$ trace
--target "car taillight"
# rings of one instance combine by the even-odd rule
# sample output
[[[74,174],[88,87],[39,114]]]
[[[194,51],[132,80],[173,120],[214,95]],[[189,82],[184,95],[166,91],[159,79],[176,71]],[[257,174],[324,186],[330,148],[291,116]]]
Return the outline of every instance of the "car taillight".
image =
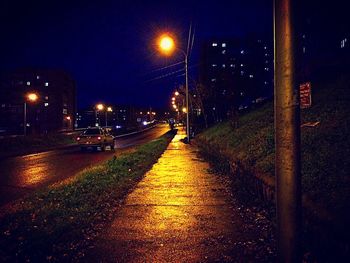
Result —
[[[99,136],[96,138],[99,140],[101,140],[101,137]]]
[[[82,138],[79,137],[77,137],[76,140],[78,141]]]

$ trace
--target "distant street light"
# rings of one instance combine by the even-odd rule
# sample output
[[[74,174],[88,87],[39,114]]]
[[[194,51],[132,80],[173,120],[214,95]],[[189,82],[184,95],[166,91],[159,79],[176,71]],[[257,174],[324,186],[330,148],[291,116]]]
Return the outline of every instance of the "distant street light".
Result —
[[[100,103],[101,104],[97,104],[95,107],[95,126],[99,126],[100,124],[100,118],[98,118],[98,111],[102,111],[104,109],[104,105]]]
[[[108,124],[108,119],[107,112],[112,112],[112,110],[113,112],[112,107],[108,106],[106,111],[105,112],[105,125],[107,128]]]
[[[178,96],[179,94],[179,92],[177,91],[175,91],[175,95]]]
[[[175,48],[179,50],[184,55],[185,69],[185,76],[186,96],[186,109],[190,108],[189,107],[189,103],[188,78],[188,53],[181,49],[180,48],[176,48],[173,38],[167,34],[163,34],[159,39],[159,49],[166,55],[170,55],[173,51]],[[186,124],[187,142],[190,142],[190,137],[189,116],[189,111],[187,111],[186,114]]]
[[[27,134],[27,102],[36,102],[38,100],[39,96],[35,93],[29,93],[25,96],[24,105],[24,136],[28,135]]]

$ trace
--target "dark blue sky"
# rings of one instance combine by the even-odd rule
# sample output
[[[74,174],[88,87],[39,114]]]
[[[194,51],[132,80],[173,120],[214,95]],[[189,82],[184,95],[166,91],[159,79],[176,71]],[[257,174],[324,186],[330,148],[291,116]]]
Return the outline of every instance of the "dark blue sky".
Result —
[[[191,74],[195,77],[199,50],[201,41],[213,37],[238,37],[250,34],[272,34],[272,0],[230,1],[94,1],[55,0],[35,1],[5,0],[0,3],[1,19],[0,70],[4,71],[22,67],[59,68],[68,71],[76,81],[78,93],[78,106],[84,107],[99,101],[110,103],[120,103],[158,107],[167,105],[171,93],[177,84],[183,84],[183,75],[167,78],[158,78],[170,71],[154,71],[154,70],[181,60],[180,54],[167,58],[160,56],[155,49],[155,39],[158,34],[167,30],[174,33],[181,45],[185,46],[189,27],[191,20],[196,30],[194,50],[191,60],[192,70]]]

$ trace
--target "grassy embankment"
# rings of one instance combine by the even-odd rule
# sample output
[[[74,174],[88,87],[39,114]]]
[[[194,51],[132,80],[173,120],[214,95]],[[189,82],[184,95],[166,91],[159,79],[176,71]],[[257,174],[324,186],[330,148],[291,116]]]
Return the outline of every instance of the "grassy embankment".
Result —
[[[60,261],[70,261],[82,257],[86,248],[92,244],[91,240],[96,236],[104,225],[112,220],[113,213],[129,190],[135,185],[159,158],[174,135],[174,133],[169,132],[158,139],[143,145],[131,152],[112,159],[101,165],[82,172],[74,181],[67,184],[52,187],[30,196],[16,205],[15,212],[7,215],[0,219],[0,261],[24,261],[28,259],[34,262],[40,262],[45,260]]]
[[[327,83],[321,82],[313,82],[313,106],[309,109],[303,109],[301,115],[302,123],[313,122],[321,122],[316,127],[301,127],[302,163],[302,182],[303,192],[311,202],[329,214],[334,233],[339,239],[347,238],[345,230],[349,230],[348,223],[350,219],[350,135],[350,82],[348,78],[340,78],[336,81]],[[233,130],[228,123],[222,123],[211,128],[200,134],[197,139],[204,154],[215,163],[216,169],[226,172],[232,172],[232,167],[239,167],[245,176],[262,175],[274,182],[274,126],[273,103],[271,102],[241,117],[239,128]],[[240,186],[235,189],[244,192],[249,191],[249,186],[242,184],[242,176],[232,176],[235,185]]]
[[[74,135],[58,134],[50,134],[45,136],[25,136],[27,137],[22,136],[1,138],[0,141],[0,158],[4,157],[20,155],[38,152],[48,150],[54,147],[62,146],[74,143]]]

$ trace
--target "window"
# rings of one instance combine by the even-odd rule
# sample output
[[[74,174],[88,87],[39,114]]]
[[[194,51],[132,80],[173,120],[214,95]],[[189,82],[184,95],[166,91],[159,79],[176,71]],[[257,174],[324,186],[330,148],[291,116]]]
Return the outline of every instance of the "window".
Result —
[[[269,71],[269,68],[267,67],[264,68],[265,71]]]
[[[347,42],[347,38],[346,38],[342,40],[341,43],[341,48],[344,48]]]
[[[212,44],[213,47],[216,47],[217,45],[216,41],[215,43],[214,41]]]
[[[49,103],[45,102],[47,103],[44,103],[44,106],[47,107],[49,106]]]
[[[212,67],[216,67],[218,65],[216,64],[212,64]]]
[[[226,43],[222,43],[222,46],[223,48],[226,47]]]
[[[243,76],[244,75],[244,71],[240,71],[240,75]]]
[[[28,81],[26,82],[27,86],[30,86],[31,85],[30,81]]]
[[[226,54],[226,50],[222,50],[222,54]]]
[[[224,64],[222,64],[222,68],[225,68],[227,66]]]
[[[267,48],[265,45],[264,47],[265,51]]]
[[[49,84],[48,82],[45,82],[45,83],[46,88]]]
[[[216,81],[216,78],[212,78],[211,81],[214,82]]]
[[[307,47],[303,46],[303,51],[304,55],[306,52],[306,48]]]
[[[37,74],[36,79],[39,80],[40,78],[39,74],[38,76]]]
[[[239,65],[242,67],[245,65],[241,64]]]
[[[243,50],[241,50],[240,53],[243,54],[246,52]]]
[[[254,77],[251,73],[249,76],[249,78],[253,78]]]
[[[230,67],[235,67],[235,65],[234,64],[230,64]]]

